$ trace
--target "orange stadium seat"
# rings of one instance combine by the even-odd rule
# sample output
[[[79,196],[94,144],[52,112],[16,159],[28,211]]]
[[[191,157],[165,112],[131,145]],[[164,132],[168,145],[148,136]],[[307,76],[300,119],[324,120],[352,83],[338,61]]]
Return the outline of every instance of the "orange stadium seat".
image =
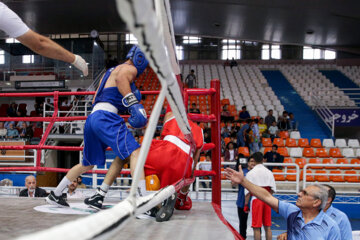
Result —
[[[275,181],[285,181],[285,178],[283,170],[278,169],[274,169],[272,170],[274,177]]]
[[[360,182],[360,180],[359,176],[351,176],[345,175],[344,178],[345,181],[348,182]],[[345,174],[356,174],[357,172],[353,170],[349,170],[345,171]]]
[[[292,158],[285,158],[283,162],[284,163],[294,163]],[[287,166],[287,168],[295,168],[292,166]]]
[[[320,174],[325,174],[328,172],[324,170],[316,170],[315,175],[315,180],[319,182],[327,182],[329,181],[329,177],[326,175],[317,175]]]
[[[294,174],[288,174],[291,173],[296,173],[296,170],[290,169],[285,173],[287,173],[286,176],[286,180],[291,181],[296,181],[296,175]]]
[[[238,153],[242,153],[245,157],[249,157],[250,155],[248,147],[239,147],[238,149]]]
[[[323,159],[323,164],[334,164],[335,163],[333,159],[328,158],[324,158],[326,159]],[[334,167],[325,167],[325,169],[336,169],[336,167],[332,166]]]
[[[289,132],[287,131],[281,131],[279,134],[280,138],[287,139],[285,138],[289,138]]]
[[[228,137],[224,138],[225,145],[226,145],[232,140]]]
[[[308,182],[312,182],[314,181],[314,177],[312,171],[310,170],[306,170],[306,175],[307,173],[306,177],[306,181]],[[303,180],[304,175],[304,171],[302,170],[300,174],[300,180]]]
[[[298,168],[303,169],[304,165],[308,162],[306,162],[306,159],[302,158],[297,158],[296,160],[295,158],[295,163],[300,167]]]
[[[322,144],[320,139],[314,138],[315,139],[311,139],[310,144],[311,147],[318,148],[322,147]]]
[[[279,147],[277,152],[284,157],[289,157],[289,155],[287,149],[288,148],[283,147]]]
[[[221,168],[221,180],[226,180],[227,179],[224,173],[224,168]]]
[[[316,157],[324,158],[329,157],[329,156],[325,148],[317,148],[316,151]]]
[[[227,105],[225,104],[230,105],[230,100],[228,99],[222,99],[221,101],[221,105]],[[195,97],[196,97],[196,96],[195,95]]]
[[[329,151],[330,158],[331,157],[335,158],[339,158],[343,157],[341,153],[341,150],[338,148],[331,148]]]
[[[309,143],[308,139],[306,138],[300,138],[298,141],[298,145],[299,147],[306,148],[310,146]]]
[[[317,158],[311,158],[310,160],[309,158],[309,163],[314,164],[320,164],[321,163],[319,159]],[[309,168],[314,169],[321,169],[324,167],[318,166],[312,166]]]
[[[360,168],[360,160],[358,159],[352,159],[351,161],[351,165],[352,164],[356,165],[352,168],[355,169],[359,170]]]
[[[270,147],[266,147],[264,150],[263,154],[265,155],[266,153],[272,151],[272,148]]]
[[[296,139],[288,138],[286,140],[286,147],[297,147]]]
[[[303,156],[308,158],[315,157],[315,153],[313,148],[304,148],[303,151]]]
[[[341,159],[337,159],[336,163],[339,164],[349,164],[349,163],[348,159],[344,158],[339,158]],[[348,169],[351,169],[351,167],[340,167],[340,169],[346,169],[344,170]]]
[[[262,138],[262,143],[263,147],[272,147],[272,143],[270,138]]]
[[[273,144],[275,144],[279,147],[284,147],[285,146],[284,141],[282,138],[276,138],[273,140]]]
[[[339,170],[332,170],[331,172],[330,170],[330,173],[329,177],[330,181],[337,182],[344,182],[344,177],[340,175],[336,176],[338,175],[336,175],[335,176],[331,174],[341,174],[343,172]]]

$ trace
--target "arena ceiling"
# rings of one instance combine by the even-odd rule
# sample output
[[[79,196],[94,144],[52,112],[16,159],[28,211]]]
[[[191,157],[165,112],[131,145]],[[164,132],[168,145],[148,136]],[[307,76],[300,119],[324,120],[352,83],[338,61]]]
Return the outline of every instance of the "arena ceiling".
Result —
[[[290,44],[319,46],[356,53],[360,54],[360,0],[297,0],[200,0],[170,0],[171,4],[175,33],[179,35],[193,35],[223,38],[231,38],[244,40]],[[43,34],[58,33],[88,33],[94,29],[100,32],[127,32],[126,27],[118,15],[115,6],[115,0],[9,0],[4,2],[19,15],[30,27]]]

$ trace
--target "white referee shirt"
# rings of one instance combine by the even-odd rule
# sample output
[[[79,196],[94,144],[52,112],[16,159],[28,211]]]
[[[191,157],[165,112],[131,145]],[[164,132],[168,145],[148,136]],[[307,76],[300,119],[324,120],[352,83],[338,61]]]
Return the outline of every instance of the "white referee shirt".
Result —
[[[254,168],[247,173],[246,178],[247,180],[256,185],[262,187],[270,187],[273,192],[276,192],[276,186],[274,177],[272,172],[268,169],[262,164],[257,164]],[[250,192],[246,188],[245,190],[245,195]],[[255,196],[252,197],[255,198]]]
[[[29,30],[28,26],[24,23],[18,15],[1,2],[0,3],[0,30],[4,31],[7,34],[12,38],[16,38],[24,34]]]

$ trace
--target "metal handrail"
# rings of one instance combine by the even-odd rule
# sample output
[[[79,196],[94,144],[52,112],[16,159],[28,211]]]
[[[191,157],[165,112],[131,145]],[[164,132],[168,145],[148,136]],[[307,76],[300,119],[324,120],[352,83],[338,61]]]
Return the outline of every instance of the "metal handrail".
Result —
[[[312,167],[323,167],[321,168],[335,167],[340,168],[345,167],[349,167],[353,168],[356,166],[353,164],[323,164],[319,163],[319,164],[312,163],[308,163],[304,165],[303,170],[304,175],[303,178],[303,188],[305,188],[308,183],[306,177],[308,175],[306,171]],[[312,172],[311,175],[314,176],[356,176],[360,176],[360,173],[355,174],[337,173],[320,173]],[[353,182],[346,182],[347,185],[352,185],[350,184],[359,185],[359,183],[357,182],[351,183]],[[332,182],[332,184],[338,184],[340,183],[336,183]]]
[[[312,108],[323,121],[325,124],[329,129],[331,131],[332,137],[334,137],[335,125],[335,120],[333,112],[325,105],[324,101],[322,101],[318,98],[314,92],[311,92],[311,98],[314,104],[312,107]]]

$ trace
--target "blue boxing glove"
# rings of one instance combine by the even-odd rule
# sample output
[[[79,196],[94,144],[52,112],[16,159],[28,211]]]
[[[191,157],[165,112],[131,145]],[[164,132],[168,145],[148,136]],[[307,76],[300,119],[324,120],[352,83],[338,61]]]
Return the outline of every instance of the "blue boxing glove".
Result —
[[[147,125],[147,117],[146,112],[142,104],[141,105],[135,96],[134,93],[130,93],[123,97],[122,102],[125,107],[128,107],[129,112],[131,116],[128,120],[129,123],[132,127],[137,128],[141,128]]]
[[[135,96],[139,103],[142,99],[142,96],[139,90],[136,86],[134,82],[130,84],[131,90]]]

